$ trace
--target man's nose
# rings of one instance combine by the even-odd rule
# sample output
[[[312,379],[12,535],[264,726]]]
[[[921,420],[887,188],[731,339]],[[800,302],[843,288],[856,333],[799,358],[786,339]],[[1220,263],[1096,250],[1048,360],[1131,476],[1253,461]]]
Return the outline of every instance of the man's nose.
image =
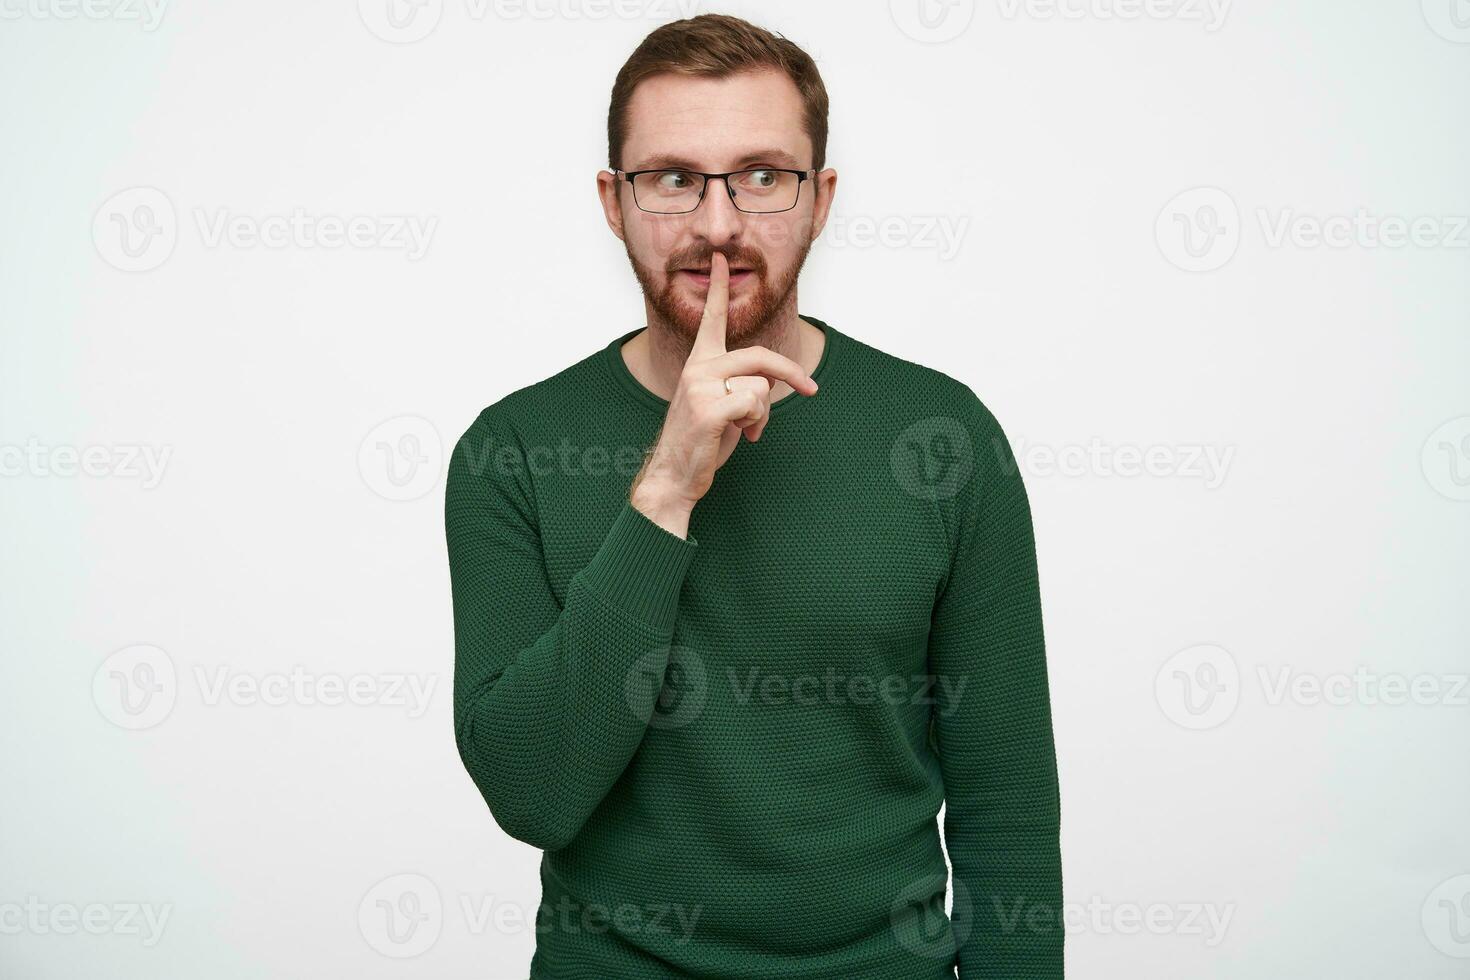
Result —
[[[727,242],[739,232],[743,213],[735,207],[726,178],[708,178],[703,199],[693,215],[694,225],[692,230],[717,246]]]

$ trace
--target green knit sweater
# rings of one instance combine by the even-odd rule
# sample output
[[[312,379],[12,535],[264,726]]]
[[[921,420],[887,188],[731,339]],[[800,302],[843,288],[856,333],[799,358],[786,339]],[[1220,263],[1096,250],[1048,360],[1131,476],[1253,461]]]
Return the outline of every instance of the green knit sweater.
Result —
[[[448,471],[445,510],[456,644],[453,714],[458,751],[496,822],[509,835],[544,850],[532,980],[665,979],[860,980],[1022,980],[1063,976],[1059,803],[1033,533],[1026,493],[1004,433],[971,389],[943,373],[895,358],[806,316],[827,335],[814,395],[778,399],[760,443],[741,442],[694,510],[687,539],[669,533],[627,504],[629,485],[668,408],[628,372],[618,349],[633,331],[552,377],[509,394],[483,411],[456,444]],[[955,911],[946,915],[947,869],[936,819],[942,803]]]

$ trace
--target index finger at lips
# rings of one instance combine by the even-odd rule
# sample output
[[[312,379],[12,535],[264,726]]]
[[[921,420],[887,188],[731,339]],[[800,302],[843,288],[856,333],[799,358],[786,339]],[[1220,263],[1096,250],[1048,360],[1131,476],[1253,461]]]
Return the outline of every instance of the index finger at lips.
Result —
[[[711,254],[710,280],[703,315],[693,347],[694,351],[705,356],[713,356],[726,352],[726,323],[728,308],[728,265],[725,256],[718,251]]]

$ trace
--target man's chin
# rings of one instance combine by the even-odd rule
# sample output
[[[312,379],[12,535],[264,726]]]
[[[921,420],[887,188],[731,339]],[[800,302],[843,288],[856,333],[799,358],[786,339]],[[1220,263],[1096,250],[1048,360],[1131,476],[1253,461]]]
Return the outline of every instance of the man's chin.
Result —
[[[758,305],[751,296],[731,297],[727,308],[726,327],[727,345],[733,345],[738,341],[757,332],[761,324],[756,322],[756,309]],[[681,335],[692,341],[697,334],[703,319],[704,305],[704,294],[698,294],[696,303],[674,296],[673,310],[665,312],[665,318],[675,325]]]

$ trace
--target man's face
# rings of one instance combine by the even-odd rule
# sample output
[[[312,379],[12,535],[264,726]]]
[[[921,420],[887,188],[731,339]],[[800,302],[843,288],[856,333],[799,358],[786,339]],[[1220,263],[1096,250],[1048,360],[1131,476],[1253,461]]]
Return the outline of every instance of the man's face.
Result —
[[[608,221],[621,238],[651,311],[691,342],[699,326],[708,289],[709,260],[714,250],[724,253],[731,269],[727,344],[739,347],[787,308],[794,313],[794,288],[803,262],[825,218],[836,174],[824,170],[817,180],[802,182],[795,208],[778,213],[749,213],[736,209],[722,179],[709,181],[702,201],[693,212],[669,215],[643,212],[634,202],[632,186],[605,173],[600,178]],[[781,71],[761,71],[714,79],[661,74],[639,83],[630,103],[621,164],[625,172],[668,167],[719,173],[760,166],[804,170],[812,167],[812,146],[803,126],[801,97],[794,83]]]

